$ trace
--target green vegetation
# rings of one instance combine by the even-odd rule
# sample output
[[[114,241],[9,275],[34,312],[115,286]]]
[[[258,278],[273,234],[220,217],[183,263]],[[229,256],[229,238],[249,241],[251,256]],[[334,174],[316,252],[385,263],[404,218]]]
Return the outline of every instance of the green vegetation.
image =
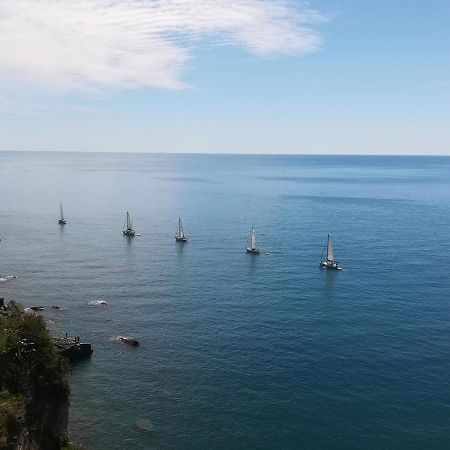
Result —
[[[67,446],[62,449],[63,450],[85,450],[85,446],[84,448],[83,446],[71,443],[70,442]]]
[[[10,303],[7,314],[0,315],[0,448],[15,448],[16,440],[21,430],[26,429],[26,440],[24,448],[31,447],[52,450],[58,450],[69,444],[66,433],[67,424],[69,388],[68,381],[69,364],[56,351],[42,317],[34,314],[25,314],[19,305]]]
[[[18,431],[23,425],[25,410],[25,402],[22,397],[9,394],[8,392],[2,391],[0,394],[0,448],[8,448],[8,437],[16,435]]]

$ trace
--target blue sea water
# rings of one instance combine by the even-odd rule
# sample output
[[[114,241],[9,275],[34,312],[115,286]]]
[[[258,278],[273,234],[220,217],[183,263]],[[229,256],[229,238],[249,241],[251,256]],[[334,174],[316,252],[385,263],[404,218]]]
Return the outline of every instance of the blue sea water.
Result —
[[[22,153],[0,153],[0,296],[16,299],[26,305],[42,305],[52,332],[80,336],[94,345],[93,357],[73,368],[70,428],[73,439],[95,449],[450,449],[450,157],[262,156]],[[318,268],[327,233],[333,236],[336,256],[345,269],[337,273]],[[126,210],[130,210],[139,236],[129,240],[120,234]],[[251,225],[256,227],[261,256],[246,255]],[[178,217],[182,217],[189,240],[185,245],[173,241]],[[132,349],[111,339],[118,335],[135,336],[142,345]],[[135,423],[142,418],[151,422],[155,430],[151,434],[136,430]],[[56,225],[61,200],[69,223],[64,228]],[[88,301],[105,298],[109,306],[89,306]],[[51,310],[52,304],[62,305],[62,311]]]

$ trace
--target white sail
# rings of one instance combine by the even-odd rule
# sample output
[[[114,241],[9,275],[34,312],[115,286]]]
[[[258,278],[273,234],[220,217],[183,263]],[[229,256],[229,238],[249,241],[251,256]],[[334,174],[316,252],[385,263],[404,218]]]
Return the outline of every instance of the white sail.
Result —
[[[126,226],[127,230],[131,230],[132,228],[132,221],[128,211],[127,210],[126,217]]]
[[[62,205],[60,202],[60,220],[63,221],[64,221],[64,218]]]
[[[185,238],[184,230],[182,225],[181,218],[179,218],[178,229],[178,237],[182,239]]]
[[[256,238],[256,234],[253,227],[252,226],[251,243],[251,248],[252,250],[256,250],[257,249]]]
[[[332,241],[329,235],[328,234],[327,252],[327,260],[332,261],[334,261],[334,254]]]

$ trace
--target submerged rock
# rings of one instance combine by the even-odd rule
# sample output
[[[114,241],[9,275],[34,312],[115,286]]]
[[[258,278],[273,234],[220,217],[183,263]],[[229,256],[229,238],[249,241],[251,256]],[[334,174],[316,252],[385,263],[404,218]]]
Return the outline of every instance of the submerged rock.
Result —
[[[136,420],[135,426],[137,430],[145,432],[152,432],[154,431],[154,427],[152,423],[149,421],[145,419],[141,419],[137,421]]]

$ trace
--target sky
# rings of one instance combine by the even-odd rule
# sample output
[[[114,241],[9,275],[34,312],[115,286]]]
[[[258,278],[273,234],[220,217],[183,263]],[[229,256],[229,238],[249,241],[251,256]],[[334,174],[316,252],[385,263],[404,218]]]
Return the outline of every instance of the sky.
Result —
[[[12,0],[0,0],[0,151],[47,151],[235,153],[306,154],[450,154],[450,0]]]

